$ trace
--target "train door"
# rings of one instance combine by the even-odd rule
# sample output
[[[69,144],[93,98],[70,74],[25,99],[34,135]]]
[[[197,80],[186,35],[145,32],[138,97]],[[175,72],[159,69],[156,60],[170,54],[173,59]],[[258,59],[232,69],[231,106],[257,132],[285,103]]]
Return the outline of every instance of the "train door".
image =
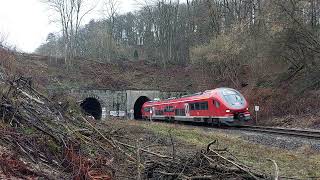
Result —
[[[221,115],[220,110],[220,106],[221,106],[219,101],[215,99],[214,98],[212,102],[213,104],[213,113],[212,111],[213,116],[217,116]]]
[[[156,115],[155,114],[155,107],[150,108],[152,109],[151,117],[152,116]]]
[[[186,103],[184,104],[185,108],[185,112],[187,118],[188,117],[190,116],[189,105],[190,104]]]
[[[212,110],[211,114],[212,116],[212,123],[220,125],[218,124],[220,124],[220,120],[219,116],[222,116],[221,113],[220,107],[221,105],[219,101],[215,99],[213,99],[212,102],[213,107]]]

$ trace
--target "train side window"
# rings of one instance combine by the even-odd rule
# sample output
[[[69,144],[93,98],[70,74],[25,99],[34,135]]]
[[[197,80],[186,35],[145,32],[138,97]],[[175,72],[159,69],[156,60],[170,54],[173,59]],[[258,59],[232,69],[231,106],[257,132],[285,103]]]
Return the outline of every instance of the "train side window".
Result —
[[[195,110],[195,104],[194,103],[190,103],[189,106],[190,106],[190,110]]]
[[[203,110],[208,110],[208,102],[204,102],[200,103],[200,109]]]
[[[214,100],[215,101],[213,101],[215,106],[217,107],[215,108],[219,108],[220,107],[220,103],[219,102]]]
[[[164,110],[164,112],[174,112],[174,110],[173,106],[167,106]]]
[[[200,105],[199,110],[204,110],[204,104],[203,103],[199,103],[199,107]]]
[[[186,114],[185,109],[181,109],[180,112],[181,112],[180,115],[182,116],[186,116]]]
[[[156,110],[155,113],[157,115],[163,115],[164,113],[163,112],[165,111],[161,110]]]
[[[146,112],[149,112],[150,110],[150,108],[144,108],[145,113]]]
[[[176,114],[175,112],[176,116],[185,116],[185,110],[183,109],[177,109],[175,110]]]
[[[164,113],[164,111],[163,110],[159,110],[158,113],[158,115],[163,115]]]
[[[195,103],[195,110],[200,110],[200,103]]]
[[[174,107],[172,106],[169,107],[169,112],[174,112]]]

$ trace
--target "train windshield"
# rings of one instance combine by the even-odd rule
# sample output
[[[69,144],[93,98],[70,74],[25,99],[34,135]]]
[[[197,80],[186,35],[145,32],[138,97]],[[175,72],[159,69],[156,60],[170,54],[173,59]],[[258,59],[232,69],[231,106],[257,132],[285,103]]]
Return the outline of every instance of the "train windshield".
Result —
[[[245,103],[243,96],[238,92],[234,90],[226,89],[227,90],[223,90],[222,93],[223,97],[227,103],[233,107],[242,107]]]

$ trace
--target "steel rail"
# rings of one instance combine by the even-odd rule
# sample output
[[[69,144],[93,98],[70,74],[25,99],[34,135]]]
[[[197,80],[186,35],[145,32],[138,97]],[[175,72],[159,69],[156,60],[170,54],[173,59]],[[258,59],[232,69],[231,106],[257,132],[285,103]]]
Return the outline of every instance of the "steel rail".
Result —
[[[242,130],[249,131],[260,132],[264,133],[275,134],[300,137],[311,139],[320,139],[320,131],[312,130],[296,129],[284,128],[272,127],[254,126],[239,126],[238,128]]]
[[[226,126],[219,127],[206,125],[202,124],[202,127],[205,127],[210,129],[213,128],[221,129],[238,130],[248,131],[255,132],[272,134],[276,134],[286,136],[291,136],[303,138],[313,139],[320,140],[320,130],[316,130],[298,129],[285,128],[277,127],[257,126],[242,125],[240,126],[230,126],[226,127]],[[186,122],[178,121],[181,123],[185,125],[189,125],[191,124],[186,124]],[[199,124],[195,125],[198,126],[199,126]]]

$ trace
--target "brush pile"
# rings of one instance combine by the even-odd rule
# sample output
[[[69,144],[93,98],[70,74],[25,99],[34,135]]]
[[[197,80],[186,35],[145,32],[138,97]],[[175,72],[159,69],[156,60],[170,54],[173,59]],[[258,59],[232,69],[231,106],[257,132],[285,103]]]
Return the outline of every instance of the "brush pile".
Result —
[[[180,157],[177,159],[173,159],[161,161],[153,162],[147,166],[148,178],[157,179],[160,177],[163,179],[254,179],[268,179],[268,176],[256,170],[253,170],[247,166],[239,162],[236,157],[231,154],[227,149],[215,149],[211,147],[218,141],[215,140],[207,146],[207,149],[188,157]]]
[[[27,158],[32,162],[36,164],[43,164],[52,166],[58,169],[62,169],[67,175],[75,179],[93,179],[97,178],[110,179],[113,175],[113,170],[109,162],[112,158],[108,150],[100,150],[103,146],[98,146],[90,136],[90,126],[87,125],[88,121],[81,116],[75,117],[71,117],[66,112],[62,111],[60,105],[52,102],[43,95],[32,88],[31,79],[21,77],[11,81],[3,81],[1,87],[2,89],[0,111],[0,115],[2,122],[1,134],[3,143],[8,144],[20,154]],[[51,174],[47,174],[46,178],[56,179],[62,177],[57,177]],[[100,155],[90,154],[90,150],[97,150]],[[104,148],[110,148],[106,142]],[[5,163],[1,164],[10,166],[10,163]],[[87,145],[91,148],[82,148]],[[19,173],[11,172],[10,175]]]
[[[164,179],[262,179],[269,177],[253,170],[237,161],[226,149],[215,149],[211,147],[214,143],[209,144],[207,149],[192,156],[186,156],[176,152],[174,143],[163,144],[167,149],[161,148],[157,149],[149,147],[147,142],[142,142],[133,138],[125,131],[120,131],[105,123],[88,119],[81,115],[80,111],[72,109],[64,103],[53,102],[33,88],[31,79],[20,77],[13,80],[1,80],[0,125],[0,145],[9,147],[16,153],[12,154],[0,152],[0,177],[32,179],[40,178],[49,179]]]

